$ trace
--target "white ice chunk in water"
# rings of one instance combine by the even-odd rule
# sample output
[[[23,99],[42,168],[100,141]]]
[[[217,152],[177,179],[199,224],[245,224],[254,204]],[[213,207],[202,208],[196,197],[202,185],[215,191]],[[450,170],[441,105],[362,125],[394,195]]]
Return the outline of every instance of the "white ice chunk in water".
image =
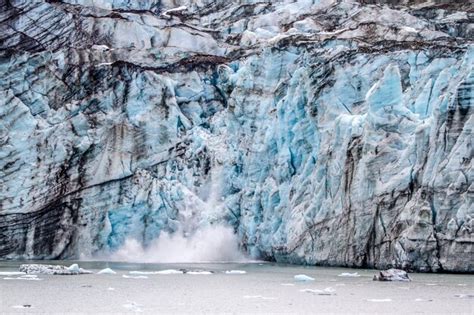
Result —
[[[184,272],[180,270],[170,269],[166,269],[168,270],[154,271],[130,271],[129,274],[138,275],[160,275],[177,274],[183,274]]]
[[[10,276],[21,275],[25,275],[25,272],[13,271],[11,272],[0,272],[0,276]]]
[[[242,270],[228,270],[224,272],[227,274],[246,274],[246,271]]]
[[[194,275],[209,275],[214,274],[210,271],[188,271],[187,274]]]
[[[17,309],[22,309],[31,308],[32,306],[28,304],[23,304],[25,305],[15,305],[11,307]]]
[[[295,275],[294,278],[296,281],[314,281],[315,279],[306,275],[302,274],[298,274],[300,275]]]
[[[295,284],[293,283],[281,283],[282,286],[295,286]]]
[[[341,277],[360,277],[360,275],[356,272],[354,273],[342,273],[337,276]]]
[[[126,275],[122,275],[123,278],[136,279],[148,279],[148,277],[143,275],[134,276]]]
[[[116,272],[110,268],[106,268],[101,270],[96,274],[116,274]]]
[[[156,274],[156,271],[129,271],[129,274],[136,275],[151,275]]]
[[[183,271],[179,270],[172,269],[169,269],[165,270],[157,271],[156,274],[183,274]]]
[[[330,287],[329,287],[322,290],[318,289],[304,289],[300,290],[300,292],[313,293],[313,294],[322,295],[335,295],[336,290]]]
[[[67,267],[68,270],[75,273],[79,273],[80,271],[79,265],[77,264],[72,264],[71,266]]]
[[[55,265],[33,264],[23,264],[19,267],[19,271],[24,272],[28,274],[39,274],[62,275],[70,275],[89,274],[93,272],[80,268],[79,268],[78,264],[73,264],[68,267],[61,265]]]
[[[22,275],[18,277],[6,277],[2,279],[7,280],[26,280],[35,281],[44,280],[42,279],[37,277],[37,275]]]
[[[367,301],[372,302],[390,302],[393,300],[389,298],[384,298],[386,299],[367,299]]]

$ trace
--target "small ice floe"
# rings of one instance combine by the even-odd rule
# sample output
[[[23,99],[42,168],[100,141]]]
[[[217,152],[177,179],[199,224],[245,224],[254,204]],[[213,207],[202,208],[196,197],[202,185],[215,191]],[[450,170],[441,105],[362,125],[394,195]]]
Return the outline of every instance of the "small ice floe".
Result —
[[[184,272],[182,270],[168,269],[166,270],[157,271],[156,274],[161,274],[165,275],[174,274],[183,274]]]
[[[342,273],[337,276],[341,277],[360,277],[360,275],[356,272],[354,273]]]
[[[277,298],[271,297],[267,297],[259,295],[244,295],[243,298],[246,299],[257,299],[270,300],[274,300]]]
[[[458,284],[456,285],[461,286],[464,287],[468,285],[463,283],[462,284]]]
[[[134,279],[148,279],[148,277],[143,275],[139,275],[135,276],[131,275],[122,275],[123,278]]]
[[[242,270],[228,270],[224,272],[226,273],[224,274],[246,274],[246,271]]]
[[[211,271],[187,271],[186,274],[195,275],[211,275],[214,273]]]
[[[23,305],[16,305],[12,306],[12,308],[19,309],[25,309],[30,308],[33,306],[29,304],[25,304]]]
[[[413,300],[416,302],[431,302],[434,300],[430,299],[426,300],[421,298],[417,298]]]
[[[107,268],[103,269],[96,273],[99,274],[116,274],[116,272],[110,268]]]
[[[160,275],[177,274],[183,274],[184,272],[180,270],[170,269],[166,270],[156,271],[130,271],[129,274],[138,275]]]
[[[296,281],[314,281],[315,279],[306,275],[302,274],[298,275],[295,275],[294,278]]]
[[[124,306],[122,307],[126,308],[131,311],[136,312],[143,312],[142,305],[138,304],[135,302],[131,301],[127,301],[127,303],[122,305]]]
[[[380,271],[378,275],[374,275],[373,280],[376,281],[411,281],[411,280],[408,276],[408,275],[404,270],[396,269],[387,269],[389,270]]]
[[[25,272],[11,271],[13,272],[0,272],[0,276],[12,276],[21,275],[25,275]]]
[[[115,288],[111,287],[108,287],[107,290],[110,291],[115,291]]]
[[[156,271],[129,271],[129,274],[136,275],[153,275],[157,273]]]
[[[39,281],[44,279],[42,279],[37,277],[37,275],[22,275],[18,277],[6,277],[2,279],[7,280],[18,280],[35,281]]]
[[[335,295],[336,290],[330,287],[329,287],[322,290],[318,289],[304,289],[300,290],[300,292],[313,293],[313,294],[322,295]]]
[[[281,283],[282,286],[295,286],[295,284],[293,283]]]
[[[390,302],[393,300],[389,298],[384,298],[386,299],[367,299],[367,301],[372,302]]]
[[[465,299],[470,299],[474,298],[474,294],[455,294],[454,296],[458,298]]]
[[[0,276],[20,276],[26,274],[26,273],[19,271],[0,271]]]
[[[61,265],[55,265],[33,264],[22,264],[18,270],[27,274],[37,274],[60,275],[68,275],[89,274],[93,272],[80,268],[79,268],[78,264],[73,264],[69,267]]]
[[[433,283],[427,283],[424,285],[429,286],[436,286],[439,284]]]

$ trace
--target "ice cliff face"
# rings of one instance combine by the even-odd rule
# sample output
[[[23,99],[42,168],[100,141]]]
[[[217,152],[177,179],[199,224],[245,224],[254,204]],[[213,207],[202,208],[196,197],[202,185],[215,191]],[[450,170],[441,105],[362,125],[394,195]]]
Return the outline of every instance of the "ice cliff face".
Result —
[[[235,229],[243,250],[256,257],[285,262],[333,265],[380,267],[394,266],[429,271],[473,271],[474,215],[473,155],[474,49],[473,7],[467,2],[393,7],[348,1],[246,2],[197,0],[169,1],[84,0],[44,1],[0,0],[0,258],[69,258],[117,249],[130,237],[147,245],[164,232],[190,234],[202,227],[226,223]]]

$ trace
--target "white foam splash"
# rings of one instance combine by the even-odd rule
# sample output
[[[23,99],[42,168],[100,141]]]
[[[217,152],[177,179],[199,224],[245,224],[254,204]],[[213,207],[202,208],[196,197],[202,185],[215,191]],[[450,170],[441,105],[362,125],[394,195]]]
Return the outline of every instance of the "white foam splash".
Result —
[[[238,248],[238,239],[231,228],[223,226],[212,226],[200,229],[190,236],[186,236],[178,232],[173,234],[163,233],[153,242],[145,248],[137,241],[133,239],[128,239],[123,246],[109,257],[111,260],[122,261],[128,261],[150,263],[180,263],[203,262],[244,262],[245,258]]]

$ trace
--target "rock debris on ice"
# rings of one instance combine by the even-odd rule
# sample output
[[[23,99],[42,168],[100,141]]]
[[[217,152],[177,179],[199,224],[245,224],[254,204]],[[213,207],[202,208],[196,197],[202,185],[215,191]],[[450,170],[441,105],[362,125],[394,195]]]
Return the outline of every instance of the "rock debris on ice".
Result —
[[[376,281],[411,281],[406,271],[392,268],[393,269],[383,270],[385,271],[380,271],[378,275],[374,275],[373,280]]]

